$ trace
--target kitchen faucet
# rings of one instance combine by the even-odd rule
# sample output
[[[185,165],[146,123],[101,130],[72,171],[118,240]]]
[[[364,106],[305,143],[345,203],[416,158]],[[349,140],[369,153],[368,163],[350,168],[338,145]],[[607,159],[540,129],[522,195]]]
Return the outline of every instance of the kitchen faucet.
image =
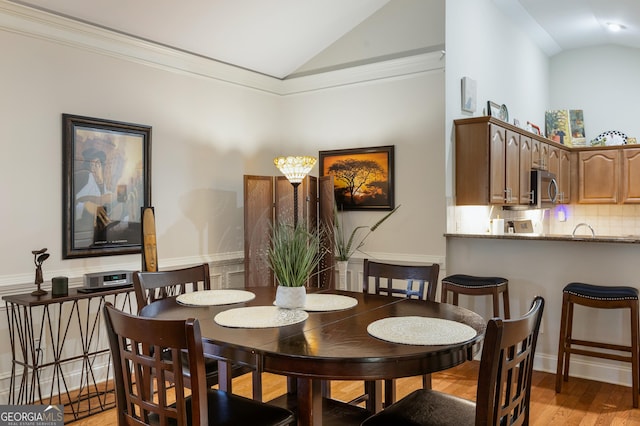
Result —
[[[587,223],[580,223],[575,226],[575,227],[572,234],[572,237],[575,237],[575,234],[578,229],[583,226],[584,226],[588,227],[591,232],[591,237],[594,238],[595,236],[595,232],[593,228]]]

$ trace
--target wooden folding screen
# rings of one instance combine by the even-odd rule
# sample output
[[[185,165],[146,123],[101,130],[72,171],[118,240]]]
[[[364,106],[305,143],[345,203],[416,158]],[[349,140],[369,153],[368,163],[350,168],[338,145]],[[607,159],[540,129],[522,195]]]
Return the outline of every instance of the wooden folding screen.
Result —
[[[268,268],[267,257],[270,231],[275,220],[293,220],[293,187],[284,176],[266,176],[244,175],[244,244],[245,286],[266,286],[275,284],[272,271]],[[298,201],[299,221],[304,221],[314,228],[325,222],[329,233],[324,244],[331,252],[323,258],[320,273],[311,280],[309,286],[332,286],[334,280],[333,267],[334,263],[333,248],[333,177],[320,177],[307,176],[298,189]]]

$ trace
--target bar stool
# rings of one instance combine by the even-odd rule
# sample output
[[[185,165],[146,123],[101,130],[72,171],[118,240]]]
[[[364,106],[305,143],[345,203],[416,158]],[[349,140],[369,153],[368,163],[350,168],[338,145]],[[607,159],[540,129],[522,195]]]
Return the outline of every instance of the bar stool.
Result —
[[[502,293],[503,301],[504,319],[510,319],[508,284],[508,279],[500,277],[485,277],[457,274],[445,277],[442,281],[441,302],[447,303],[448,295],[450,291],[453,295],[453,304],[458,306],[458,298],[459,294],[472,295],[488,295],[492,296],[493,304],[493,317],[500,317],[499,300],[500,293]]]
[[[574,282],[566,285],[563,291],[563,296],[558,355],[556,378],[556,392],[560,393],[563,379],[568,382],[570,354],[577,354],[632,363],[632,369],[633,408],[638,408],[639,379],[639,346],[638,341],[639,319],[639,294],[638,289],[632,287],[616,286],[601,286]],[[631,342],[629,346],[582,340],[572,338],[572,328],[574,304],[595,308],[608,309],[614,309],[629,308],[631,316]],[[629,353],[628,356],[579,348],[575,348],[571,345]]]

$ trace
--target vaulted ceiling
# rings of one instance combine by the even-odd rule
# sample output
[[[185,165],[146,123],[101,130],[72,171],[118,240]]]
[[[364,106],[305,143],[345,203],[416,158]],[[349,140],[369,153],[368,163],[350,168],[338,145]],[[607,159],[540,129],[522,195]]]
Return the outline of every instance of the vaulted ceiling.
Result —
[[[203,56],[278,78],[285,78],[324,54],[355,29],[361,28],[360,43],[353,45],[351,51],[365,50],[376,44],[374,51],[389,55],[389,49],[407,52],[443,45],[444,0],[181,0],[55,0],[9,0],[25,5]],[[594,45],[611,44],[640,48],[640,0],[493,0],[497,7],[528,32],[549,56],[564,50]],[[626,27],[622,32],[610,33],[606,29],[607,22],[617,22]],[[362,60],[364,54],[354,53],[353,61]],[[456,7],[456,2],[449,0],[446,7]],[[394,42],[385,47],[380,46],[393,38]],[[335,54],[333,60],[350,61],[343,57],[336,59]],[[373,36],[374,32],[388,36]]]

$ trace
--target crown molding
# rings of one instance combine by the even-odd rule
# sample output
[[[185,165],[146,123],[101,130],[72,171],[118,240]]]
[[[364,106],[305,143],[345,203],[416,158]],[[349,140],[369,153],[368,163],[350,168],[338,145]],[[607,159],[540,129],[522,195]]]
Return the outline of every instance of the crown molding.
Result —
[[[174,72],[194,75],[200,77],[213,79],[277,94],[281,91],[282,81],[278,79],[203,57],[140,39],[29,7],[0,0],[0,29],[30,37],[36,38],[88,51]]]
[[[443,51],[425,53],[341,69],[282,80],[208,58],[189,53],[47,12],[4,0],[0,0],[0,30],[6,31],[132,62],[177,73],[224,82],[283,96],[383,79],[408,77],[416,74],[440,69],[444,69]]]
[[[443,51],[432,52],[419,54],[336,70],[287,79],[283,81],[282,95],[289,95],[318,90],[322,90],[341,86],[357,84],[386,79],[406,78],[429,72],[444,70],[445,62],[445,55]]]

